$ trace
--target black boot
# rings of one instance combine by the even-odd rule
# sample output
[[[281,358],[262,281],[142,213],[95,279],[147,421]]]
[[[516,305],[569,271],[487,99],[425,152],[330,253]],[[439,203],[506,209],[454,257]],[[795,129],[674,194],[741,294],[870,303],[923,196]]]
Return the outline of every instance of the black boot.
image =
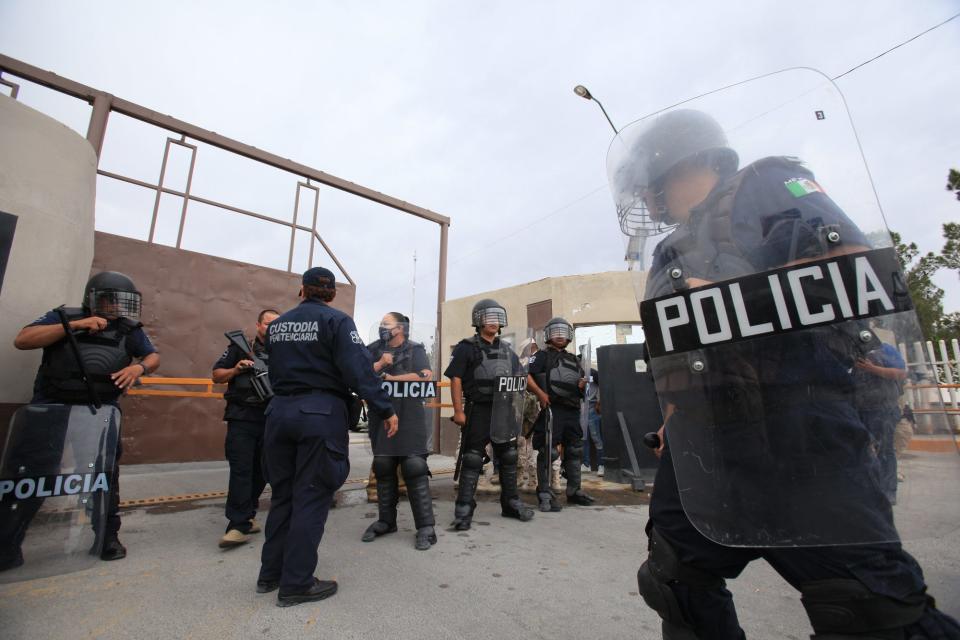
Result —
[[[101,560],[110,561],[122,559],[126,557],[127,553],[126,548],[120,542],[116,533],[108,533],[105,539],[100,555]]]
[[[362,535],[362,541],[369,542],[380,536],[396,532],[397,506],[399,498],[398,493],[398,482],[396,472],[396,462],[394,458],[386,456],[375,456],[373,466],[377,482],[378,520],[370,525]]]
[[[583,450],[582,446],[569,446],[565,448],[563,466],[566,473],[567,484],[566,489],[567,503],[583,506],[588,506],[594,503],[595,499],[583,492],[581,488],[581,466]]]
[[[415,545],[416,550],[427,550],[438,541],[434,529],[435,521],[431,496],[429,486],[429,479],[430,473],[426,460],[419,456],[411,456],[404,459],[401,464],[401,469],[407,488],[407,493],[417,530]]]
[[[558,512],[562,511],[562,506],[559,502],[554,494],[549,489],[545,491],[538,491],[537,495],[539,504],[538,507],[541,512]]]
[[[418,528],[415,543],[415,549],[420,550],[428,550],[437,542],[437,538],[434,527],[433,525],[420,528]]]
[[[537,495],[539,503],[539,510],[542,512],[558,512],[563,509],[550,487],[551,459],[552,450],[548,449],[542,449],[538,452],[537,461]]]
[[[481,453],[474,451],[466,451],[462,458],[458,492],[455,505],[454,520],[451,526],[458,531],[465,531],[470,529],[472,522],[472,517],[476,507],[476,503],[474,499],[483,463],[483,457]]]
[[[530,521],[534,516],[534,511],[523,503],[519,498],[517,489],[518,461],[518,453],[515,447],[504,449],[500,454],[499,476],[501,487],[501,500],[502,516],[514,518],[524,521]]]

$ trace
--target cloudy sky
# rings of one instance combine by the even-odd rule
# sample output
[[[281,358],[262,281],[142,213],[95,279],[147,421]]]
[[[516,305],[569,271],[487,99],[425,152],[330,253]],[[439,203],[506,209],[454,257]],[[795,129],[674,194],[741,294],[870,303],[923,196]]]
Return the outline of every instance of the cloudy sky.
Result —
[[[622,269],[624,248],[606,181],[605,155],[613,133],[596,105],[575,97],[571,87],[582,82],[599,98],[618,127],[660,108],[742,79],[793,66],[810,66],[834,77],[960,12],[960,2],[653,2],[403,2],[63,2],[4,0],[0,3],[0,52],[159,111],[451,217],[448,299],[549,276]],[[857,126],[889,226],[925,250],[940,250],[942,222],[960,219],[960,205],[944,188],[948,167],[960,165],[960,92],[954,64],[960,54],[959,18],[838,80]],[[358,284],[357,322],[366,327],[388,309],[410,311],[414,252],[417,256],[416,320],[430,319],[436,311],[437,226],[323,187],[318,206],[321,233]],[[199,149],[193,193],[289,220],[297,178],[251,168],[209,148]],[[285,269],[288,237],[279,226],[241,222],[192,204],[184,246]],[[101,166],[153,182],[158,178],[165,134],[116,116],[111,118]],[[98,228],[145,237],[153,196],[101,179],[98,197]],[[27,85],[20,98],[85,133],[88,108]],[[177,202],[164,199],[159,240],[169,243],[176,232]],[[947,291],[948,310],[960,310],[960,280],[946,273],[937,280]],[[174,156],[168,186],[175,187],[183,156]]]

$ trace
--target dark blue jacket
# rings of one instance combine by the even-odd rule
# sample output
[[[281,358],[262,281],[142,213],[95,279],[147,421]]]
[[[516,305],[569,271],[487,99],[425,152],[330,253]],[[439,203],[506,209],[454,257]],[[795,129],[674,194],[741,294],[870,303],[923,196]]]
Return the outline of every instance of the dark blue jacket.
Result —
[[[386,418],[394,414],[390,398],[381,387],[380,380],[374,373],[371,357],[358,333],[353,319],[348,315],[318,300],[304,300],[301,304],[271,322],[268,329],[266,347],[270,360],[269,374],[274,392],[279,395],[287,395],[315,390],[323,390],[346,398],[352,389],[378,414]]]

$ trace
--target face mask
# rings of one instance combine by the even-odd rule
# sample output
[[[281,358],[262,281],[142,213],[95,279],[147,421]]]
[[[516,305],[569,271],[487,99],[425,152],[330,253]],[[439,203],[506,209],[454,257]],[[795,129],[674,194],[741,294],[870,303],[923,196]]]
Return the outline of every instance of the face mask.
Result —
[[[392,338],[392,329],[380,326],[379,331],[379,336],[381,340],[387,342]]]

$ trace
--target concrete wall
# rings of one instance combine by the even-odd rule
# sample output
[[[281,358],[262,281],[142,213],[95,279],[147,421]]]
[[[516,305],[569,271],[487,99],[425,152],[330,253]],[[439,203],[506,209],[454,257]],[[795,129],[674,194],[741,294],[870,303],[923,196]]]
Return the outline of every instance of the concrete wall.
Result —
[[[443,357],[449,357],[451,348],[463,337],[472,335],[474,330],[471,326],[471,312],[474,304],[482,298],[493,298],[507,309],[509,327],[504,330],[504,334],[512,333],[511,328],[526,328],[527,305],[546,300],[553,301],[553,315],[563,317],[576,326],[593,324],[624,323],[639,324],[640,318],[635,293],[635,284],[641,291],[645,284],[645,272],[612,271],[600,273],[547,278],[506,288],[476,294],[466,297],[445,301],[442,306],[442,329],[444,338]]]
[[[224,331],[241,328],[252,338],[257,314],[261,309],[271,307],[283,312],[299,303],[300,275],[104,233],[97,232],[93,272],[105,270],[121,271],[131,277],[143,295],[143,323],[161,356],[161,365],[155,375],[166,377],[209,377],[213,364],[227,346]],[[223,459],[223,401],[217,399],[131,396],[123,400],[124,420],[123,431],[124,463],[178,462]],[[332,305],[352,315],[356,291],[350,285],[338,283],[338,294]]]
[[[645,284],[645,272],[615,271],[600,273],[547,278],[506,288],[484,292],[461,298],[445,301],[442,306],[442,332],[444,343],[441,347],[441,370],[449,359],[453,346],[463,338],[472,335],[471,314],[473,305],[482,298],[493,298],[507,310],[509,327],[503,330],[504,335],[515,335],[527,327],[527,305],[552,299],[553,315],[563,317],[576,326],[581,325],[616,323],[639,324],[640,318],[634,290],[642,291]],[[440,439],[440,452],[449,455],[455,454],[459,435],[457,427],[447,419],[453,412],[445,408],[442,412]],[[449,391],[445,389],[442,398],[443,403],[450,403]]]
[[[30,400],[34,375],[40,361],[41,351],[17,351],[12,345],[15,333],[42,313],[62,304],[79,305],[94,253],[94,212],[97,158],[90,144],[82,137],[61,123],[6,96],[0,94],[0,211],[17,216],[17,223],[0,297],[0,405],[0,433],[5,431],[12,409]]]

